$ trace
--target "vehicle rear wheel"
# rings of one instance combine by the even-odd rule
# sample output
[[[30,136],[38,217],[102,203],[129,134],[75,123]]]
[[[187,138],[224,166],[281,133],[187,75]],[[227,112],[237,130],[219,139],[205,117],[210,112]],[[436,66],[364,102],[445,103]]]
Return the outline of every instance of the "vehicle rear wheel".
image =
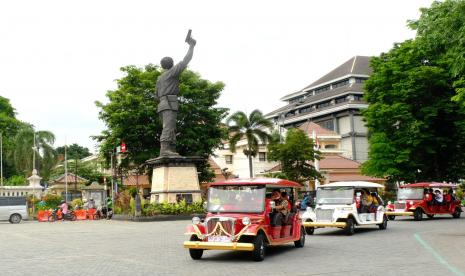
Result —
[[[254,239],[253,244],[254,244],[254,248],[252,252],[252,257],[254,261],[263,261],[265,257],[265,243],[263,234],[259,233]]]
[[[313,227],[305,227],[305,231],[307,235],[313,235],[314,233],[315,228]]]
[[[346,222],[346,225],[344,229],[345,233],[350,236],[354,234],[355,232],[355,224],[353,218],[348,218]]]
[[[456,208],[453,214],[453,218],[460,218],[461,214],[461,212],[460,208]]]
[[[434,214],[427,214],[427,216],[430,220],[431,219],[434,217]]]
[[[379,229],[384,230],[387,228],[387,223],[388,219],[386,215],[383,216],[383,222],[377,226],[379,226]]]
[[[20,222],[22,218],[21,215],[17,214],[12,214],[10,217],[9,222],[13,224],[16,224]]]
[[[423,217],[423,212],[421,208],[417,208],[416,210],[415,208],[414,215],[414,220],[419,221],[421,221]]]
[[[304,247],[305,243],[305,231],[304,227],[301,227],[300,232],[300,239],[296,241],[294,241],[295,247],[300,248]]]
[[[201,259],[204,250],[202,249],[189,249],[189,253],[192,259],[197,260]],[[196,235],[192,235],[190,239],[190,241],[200,241],[200,240]]]
[[[392,215],[389,215],[388,218],[390,220],[395,220],[396,216]]]

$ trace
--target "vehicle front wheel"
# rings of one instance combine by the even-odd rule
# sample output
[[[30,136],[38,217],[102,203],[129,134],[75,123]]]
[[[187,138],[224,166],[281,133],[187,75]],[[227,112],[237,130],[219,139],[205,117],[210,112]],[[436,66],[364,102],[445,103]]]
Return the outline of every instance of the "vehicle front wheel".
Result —
[[[395,220],[396,216],[392,215],[389,215],[388,218],[390,220]]]
[[[304,247],[305,243],[305,231],[304,227],[301,227],[300,232],[300,239],[296,241],[294,241],[295,247],[300,248]]]
[[[377,226],[379,226],[379,229],[384,230],[387,228],[387,223],[388,219],[386,215],[383,216],[383,222]]]
[[[197,260],[201,259],[204,250],[202,249],[189,249],[189,253],[192,259]],[[192,235],[190,239],[190,241],[201,241],[196,235]]]
[[[354,234],[355,232],[355,224],[353,218],[348,218],[346,222],[346,225],[344,229],[345,233],[350,236]]]
[[[456,208],[453,214],[453,218],[460,218],[461,214],[461,212],[460,208]]]
[[[16,224],[20,222],[22,218],[21,215],[17,214],[12,214],[10,217],[9,222],[13,224]]]
[[[423,217],[423,212],[421,208],[417,208],[416,210],[415,208],[414,215],[414,220],[417,221],[421,221]]]
[[[263,261],[265,257],[265,242],[263,234],[259,233],[255,238],[253,242],[254,246],[254,248],[252,252],[252,257],[254,261]]]

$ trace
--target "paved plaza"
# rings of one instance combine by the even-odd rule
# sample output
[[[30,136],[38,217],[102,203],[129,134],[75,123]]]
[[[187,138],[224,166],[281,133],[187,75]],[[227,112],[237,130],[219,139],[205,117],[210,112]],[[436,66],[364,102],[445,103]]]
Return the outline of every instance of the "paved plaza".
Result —
[[[213,251],[206,252],[200,261],[192,261],[187,251],[181,245],[186,238],[183,234],[187,221],[151,222],[99,221],[57,222],[53,223],[23,222],[17,225],[0,222],[0,275],[171,275],[367,275],[465,275],[465,218],[453,219],[448,216],[441,216],[435,219],[417,222],[407,218],[390,221],[387,230],[381,231],[377,227],[357,228],[355,236],[347,237],[340,231],[332,229],[320,229],[315,231],[315,235],[307,237],[306,247],[299,249],[292,244],[269,249],[265,260],[259,264],[250,260],[248,254],[243,252]]]

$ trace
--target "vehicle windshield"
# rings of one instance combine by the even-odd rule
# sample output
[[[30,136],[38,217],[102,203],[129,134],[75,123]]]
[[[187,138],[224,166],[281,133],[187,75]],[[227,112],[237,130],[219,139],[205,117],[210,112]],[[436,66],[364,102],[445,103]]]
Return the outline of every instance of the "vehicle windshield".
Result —
[[[207,210],[210,212],[233,212],[256,213],[264,212],[265,190],[265,186],[213,186],[209,188]]]
[[[354,189],[349,187],[338,187],[336,188],[321,188],[317,190],[317,204],[351,204],[353,203],[354,193]]]
[[[399,188],[397,194],[397,198],[398,200],[413,199],[423,199],[424,194],[424,190],[421,188]]]

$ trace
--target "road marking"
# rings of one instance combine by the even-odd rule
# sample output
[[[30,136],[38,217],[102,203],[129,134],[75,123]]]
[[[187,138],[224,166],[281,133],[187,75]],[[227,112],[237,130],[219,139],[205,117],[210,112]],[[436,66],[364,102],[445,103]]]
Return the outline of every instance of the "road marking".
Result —
[[[425,241],[422,239],[418,233],[415,233],[414,236],[417,241],[428,251],[438,260],[438,262],[447,267],[450,271],[456,275],[465,276],[465,274],[458,269],[451,265],[435,250]]]

